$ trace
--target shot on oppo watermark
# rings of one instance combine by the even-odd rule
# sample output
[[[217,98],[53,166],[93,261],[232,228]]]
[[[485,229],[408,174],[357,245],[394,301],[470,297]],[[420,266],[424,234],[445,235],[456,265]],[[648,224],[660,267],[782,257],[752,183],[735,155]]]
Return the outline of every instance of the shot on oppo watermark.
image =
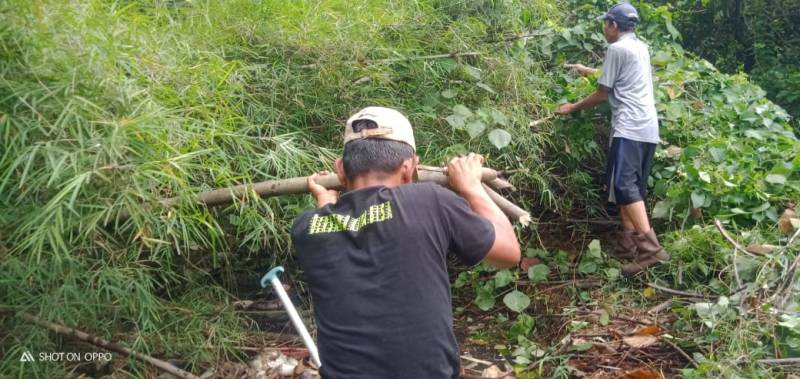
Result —
[[[32,353],[29,351],[24,351],[19,358],[20,362],[85,362],[106,361],[110,361],[113,357],[112,353],[108,352],[46,352]]]

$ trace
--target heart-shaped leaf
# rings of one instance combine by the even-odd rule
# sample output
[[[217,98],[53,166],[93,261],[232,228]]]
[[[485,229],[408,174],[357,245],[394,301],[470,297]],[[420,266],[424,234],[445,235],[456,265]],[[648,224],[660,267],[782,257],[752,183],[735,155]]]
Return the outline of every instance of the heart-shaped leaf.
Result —
[[[475,304],[483,311],[487,311],[493,308],[495,304],[495,298],[492,293],[479,292],[479,293],[475,300]]]
[[[518,290],[514,290],[504,296],[503,301],[506,306],[510,309],[515,312],[520,312],[527,308],[530,304],[530,300],[527,295]]]
[[[508,119],[506,115],[496,109],[491,109],[490,114],[494,122],[498,124],[503,126],[507,126],[508,124]]]
[[[660,219],[667,218],[670,208],[670,203],[667,201],[658,201],[655,205],[652,212],[652,217],[655,219]]]
[[[495,288],[501,288],[505,286],[514,281],[514,277],[512,273],[508,270],[504,270],[497,272],[494,279],[495,283]]]
[[[579,272],[584,274],[588,274],[596,272],[597,268],[597,264],[593,262],[589,261],[585,261],[587,262],[582,262],[578,267]]]
[[[765,181],[769,183],[777,185],[781,185],[785,184],[786,180],[786,176],[779,174],[770,174],[766,176]]]
[[[468,118],[473,116],[473,114],[471,110],[465,106],[461,104],[460,104],[453,106],[453,112],[454,114],[462,117],[463,118]]]
[[[466,125],[466,129],[471,138],[474,138],[478,136],[482,133],[483,133],[486,128],[486,125],[480,120],[473,120]]]
[[[511,143],[512,137],[508,132],[502,129],[495,129],[490,132],[488,136],[490,141],[496,148],[501,149],[505,147]]]
[[[691,197],[692,203],[694,208],[701,208],[704,206],[706,199],[706,195],[702,193],[696,191],[692,191]]]
[[[528,278],[533,281],[542,281],[546,280],[550,272],[550,270],[548,266],[544,264],[538,264],[528,268]]]
[[[456,95],[456,91],[452,89],[448,89],[441,92],[441,96],[447,99],[451,99],[455,97]]]

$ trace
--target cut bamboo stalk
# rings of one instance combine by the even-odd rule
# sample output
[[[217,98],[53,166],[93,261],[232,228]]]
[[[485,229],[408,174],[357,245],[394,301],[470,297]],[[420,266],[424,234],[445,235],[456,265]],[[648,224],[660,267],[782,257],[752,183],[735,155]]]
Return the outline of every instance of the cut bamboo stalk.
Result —
[[[309,193],[307,182],[307,177],[298,177],[294,178],[273,180],[224,188],[196,194],[197,201],[207,206],[215,206],[229,204],[236,198],[242,199],[250,190],[263,198],[284,195]],[[446,169],[426,166],[421,166],[418,170],[418,182],[433,182],[444,186],[448,184]],[[317,177],[316,182],[327,189],[341,190],[343,185],[335,174]],[[490,181],[497,178],[497,171],[484,167],[482,174],[482,181]],[[166,207],[174,207],[179,201],[179,197],[172,197],[159,202]]]
[[[486,182],[486,184],[494,190],[497,191],[502,191],[507,189],[511,191],[516,191],[516,189],[511,183],[506,180],[501,178],[498,178],[491,181]]]
[[[250,184],[238,185],[196,194],[195,198],[198,203],[211,207],[229,204],[236,199],[242,199],[249,193],[254,193],[263,198],[285,195],[309,193],[307,182],[307,177],[295,177],[295,178],[272,180]],[[490,188],[486,187],[491,198],[512,221],[520,222],[523,226],[527,226],[530,221],[530,215],[522,209],[504,198]],[[447,168],[420,165],[417,170],[418,182],[432,182],[444,186],[448,185]],[[327,189],[342,190],[343,185],[335,174],[317,177],[316,182]],[[482,168],[482,182],[491,182],[498,179],[498,171],[488,168]],[[179,196],[160,200],[161,205],[168,208],[176,206],[180,200]],[[129,218],[129,214],[122,212],[116,221],[123,221]]]
[[[119,344],[89,334],[82,331],[46,321],[36,316],[26,313],[21,313],[21,317],[33,323],[46,328],[56,333],[83,341],[99,347],[119,353],[124,355],[133,357],[138,360],[148,363],[164,371],[183,379],[198,379],[200,378],[167,362],[150,356],[145,354],[136,352]]]
[[[530,214],[524,210],[503,197],[496,192],[487,185],[483,184],[485,190],[493,201],[512,221],[519,222],[523,227],[527,227],[531,221]]]

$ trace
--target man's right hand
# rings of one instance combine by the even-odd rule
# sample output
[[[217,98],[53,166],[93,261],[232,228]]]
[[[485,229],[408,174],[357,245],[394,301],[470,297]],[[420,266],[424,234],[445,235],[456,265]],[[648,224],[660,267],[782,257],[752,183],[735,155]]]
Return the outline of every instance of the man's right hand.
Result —
[[[576,71],[581,74],[581,75],[586,76],[592,75],[598,71],[597,69],[588,67],[582,64],[571,64],[567,63],[569,64],[564,64],[564,68],[571,69]]]
[[[485,159],[480,154],[470,153],[465,157],[454,157],[448,164],[447,171],[449,184],[452,189],[463,196],[475,191],[483,191],[481,179],[482,175],[482,165]]]
[[[450,187],[461,195],[467,202],[473,211],[487,219],[493,226],[495,233],[495,240],[485,259],[489,263],[499,268],[513,267],[520,261],[520,247],[514,229],[509,220],[499,207],[493,202],[483,187],[481,180],[482,165],[485,159],[479,154],[471,153],[464,157],[455,157],[448,164],[448,179]]]
[[[311,175],[307,179],[307,183],[309,190],[314,197],[318,208],[320,208],[328,204],[335,204],[338,198],[338,191],[333,190],[329,190],[324,187],[316,182],[315,179],[320,176],[330,175],[328,171],[321,171],[320,173]]]

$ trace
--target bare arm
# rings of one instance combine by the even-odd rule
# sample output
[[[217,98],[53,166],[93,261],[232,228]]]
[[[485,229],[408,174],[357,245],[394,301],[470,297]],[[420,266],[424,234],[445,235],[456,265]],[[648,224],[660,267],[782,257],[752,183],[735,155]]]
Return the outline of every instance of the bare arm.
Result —
[[[590,76],[595,74],[600,71],[599,70],[599,69],[588,67],[582,64],[565,64],[564,67],[568,69],[572,69],[584,76]]]
[[[593,107],[607,100],[608,98],[608,91],[605,87],[600,87],[594,92],[580,101],[576,103],[568,103],[560,105],[556,112],[556,113],[561,114],[567,114],[575,112],[581,110]]]
[[[480,175],[483,157],[471,152],[467,157],[453,158],[448,165],[448,177],[451,187],[467,201],[473,211],[490,221],[495,231],[495,240],[485,259],[489,263],[498,268],[504,268],[516,266],[521,258],[520,247],[514,230],[510,221],[484,190],[480,180]]]

